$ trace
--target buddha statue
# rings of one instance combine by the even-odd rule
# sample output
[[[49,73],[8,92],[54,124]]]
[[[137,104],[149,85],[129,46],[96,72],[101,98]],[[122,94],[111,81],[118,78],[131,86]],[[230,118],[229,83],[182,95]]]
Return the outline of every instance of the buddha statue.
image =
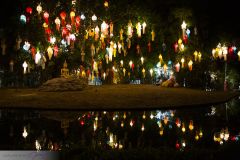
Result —
[[[68,78],[69,76],[69,69],[67,68],[67,64],[66,59],[63,65],[63,68],[61,70],[61,77]]]

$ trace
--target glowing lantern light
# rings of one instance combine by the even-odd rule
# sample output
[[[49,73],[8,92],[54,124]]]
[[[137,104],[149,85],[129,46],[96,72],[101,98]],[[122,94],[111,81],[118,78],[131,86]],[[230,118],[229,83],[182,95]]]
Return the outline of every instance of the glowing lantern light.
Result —
[[[123,67],[123,60],[120,60],[120,67]]]
[[[14,61],[12,60],[11,59],[9,63],[10,67],[10,72],[13,72]]]
[[[214,48],[212,51],[212,55],[215,59],[216,55],[214,54],[216,54],[216,50]]]
[[[198,56],[198,52],[196,51],[193,53],[194,57],[194,61],[197,61]]]
[[[153,69],[149,69],[151,70],[149,71],[152,78],[153,74]]]
[[[198,54],[198,61],[201,62],[201,59],[202,55],[200,51]]]
[[[37,151],[41,150],[41,146],[39,142],[38,141],[37,139],[35,142],[35,147]]]
[[[192,65],[193,63],[191,59],[188,63],[189,70],[192,71]]]
[[[143,30],[143,34],[145,34],[146,22],[143,22],[142,26]]]
[[[58,17],[55,19],[56,28],[59,32],[60,29],[60,23],[61,23],[59,18]]]
[[[181,129],[183,133],[187,130],[186,129],[184,123],[182,123],[182,129]]]
[[[49,46],[47,50],[48,55],[49,59],[50,61],[51,59],[53,54],[53,50],[51,46]]]
[[[133,31],[132,27],[132,23],[129,19],[128,25],[128,29],[127,32],[128,38],[131,38],[132,36]]]
[[[201,129],[199,133],[200,139],[203,135],[203,133]]]
[[[109,27],[107,23],[104,21],[103,21],[101,25],[101,32],[102,32],[104,36],[108,35],[108,27]]]
[[[24,125],[24,129],[22,130],[24,130],[22,134],[22,135],[25,139],[28,135],[28,133],[26,127]]]
[[[64,20],[66,19],[66,12],[62,11],[60,14],[61,19]]]
[[[189,29],[186,30],[186,31],[188,38],[190,36],[190,32],[191,33]]]
[[[178,44],[181,45],[182,44],[182,40],[181,37],[178,41]]]
[[[181,126],[181,122],[179,118],[177,118],[175,124],[176,122],[177,127],[180,127]]]
[[[56,44],[54,47],[54,56],[56,57],[58,54],[58,50],[59,52],[58,47]]]
[[[133,62],[131,60],[129,63],[129,67],[132,68]]]
[[[133,120],[130,121],[130,126],[132,127],[134,124]]]
[[[165,63],[163,66],[164,73],[166,73],[168,68],[168,67]]]
[[[113,34],[113,23],[111,21],[109,27],[110,25],[110,35],[112,38]]]
[[[183,45],[185,44],[181,44],[180,46],[180,50],[183,51],[184,51],[185,46]]]
[[[76,19],[76,27],[79,28],[81,20],[80,16],[78,16],[74,19]]]
[[[23,44],[23,48],[26,52],[27,51],[30,49],[30,43],[26,41],[24,45]]]
[[[103,75],[104,81],[106,77],[106,73],[104,71]]]
[[[56,42],[56,38],[55,37],[51,37],[50,39],[50,43],[53,44]]]
[[[23,73],[26,74],[26,71],[28,70],[26,70],[28,66],[27,62],[25,60],[23,64],[22,65],[22,66],[24,69]]]
[[[141,57],[141,62],[143,66],[144,61],[144,57]]]
[[[228,60],[227,59],[227,56],[228,52],[227,47],[223,46],[225,47],[222,47],[223,51],[224,61]]]
[[[92,17],[92,21],[96,21],[97,20],[97,16],[94,14]]]
[[[104,3],[104,7],[107,8],[109,7],[109,5],[108,1],[105,1]]]
[[[182,64],[181,67],[184,68],[184,64],[185,60],[182,56],[181,61]]]
[[[165,129],[161,128],[159,134],[162,136],[164,132],[164,130]]]
[[[35,63],[38,64],[39,64],[41,57],[41,55],[38,50],[37,53],[35,56]]]
[[[155,39],[155,34],[154,30],[152,30],[151,35],[152,36],[151,40],[154,41]]]
[[[239,50],[237,54],[238,55],[238,59],[240,62],[240,52]]]
[[[184,20],[181,26],[183,35],[183,39],[185,36],[185,32],[187,25]]]
[[[113,45],[113,53],[114,57],[116,57],[117,49],[117,44],[115,42]]]
[[[96,41],[99,37],[99,32],[100,30],[98,26],[96,26],[94,30],[95,34],[95,39]]]
[[[126,69],[124,68],[123,67],[123,72],[125,78],[126,73]]]
[[[223,138],[226,142],[229,138],[229,135],[228,128],[226,128],[224,134],[224,138]]]
[[[164,118],[164,124],[166,125],[168,122],[168,117],[166,115]]]
[[[38,4],[37,8],[36,6],[36,9],[39,15],[42,11],[42,7],[41,4]]]
[[[86,18],[84,14],[81,14],[81,19],[84,20],[86,19],[84,18]]]
[[[136,26],[138,37],[141,37],[141,25],[139,21],[136,25]]]
[[[184,147],[186,147],[186,143],[183,139],[182,143],[182,147],[186,148]]]
[[[199,136],[196,132],[195,139],[197,142],[199,140]]]
[[[121,127],[124,127],[124,124],[122,120],[121,125]]]
[[[161,65],[161,64],[163,60],[162,55],[160,53],[159,55],[160,67]]]
[[[154,116],[151,112],[150,117],[151,120],[152,118],[153,120]]]
[[[177,148],[175,149],[179,149],[180,147],[180,145],[177,140],[175,147]]]
[[[143,68],[142,70],[143,78],[145,78],[145,69]]]
[[[180,68],[180,63],[179,62],[175,65],[176,71],[177,72],[179,72]]]
[[[26,10],[26,11],[28,14],[32,14],[32,8],[31,7],[27,7]]]
[[[190,130],[193,130],[194,128],[193,124],[193,120],[190,120],[189,127]]]
[[[174,50],[176,53],[178,49],[178,45],[177,41],[174,45]]]
[[[144,131],[145,129],[144,124],[142,124],[141,131]]]
[[[46,23],[48,24],[49,13],[48,12],[44,12],[43,16]]]
[[[75,14],[75,13],[76,12],[72,11],[70,13],[70,17],[73,25],[74,22]]]
[[[20,17],[20,21],[26,23],[27,20],[25,15],[21,15]]]
[[[146,119],[145,110],[142,117],[144,119]]]

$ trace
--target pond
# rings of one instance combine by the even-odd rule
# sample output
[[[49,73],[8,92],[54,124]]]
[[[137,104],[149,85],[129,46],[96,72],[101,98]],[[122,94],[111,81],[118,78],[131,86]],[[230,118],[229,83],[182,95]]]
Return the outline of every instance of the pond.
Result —
[[[238,152],[240,148],[240,97],[223,104],[206,107],[191,107],[177,109],[165,110],[97,110],[93,111],[83,110],[76,110],[72,111],[64,110],[32,110],[2,109],[0,113],[0,126],[1,130],[0,145],[0,149],[9,151],[20,150],[24,151],[28,150],[35,151],[51,151],[59,154],[61,159],[100,159],[160,159],[177,159],[175,157],[187,159],[214,159],[225,156],[226,157],[232,156]]]

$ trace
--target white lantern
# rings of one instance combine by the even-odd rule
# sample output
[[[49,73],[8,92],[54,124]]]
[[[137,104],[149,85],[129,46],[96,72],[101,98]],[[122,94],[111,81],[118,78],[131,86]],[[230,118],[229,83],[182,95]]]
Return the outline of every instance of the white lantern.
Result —
[[[27,62],[25,60],[22,66],[24,69],[23,73],[26,74],[26,71],[28,70],[26,70],[28,66]]]

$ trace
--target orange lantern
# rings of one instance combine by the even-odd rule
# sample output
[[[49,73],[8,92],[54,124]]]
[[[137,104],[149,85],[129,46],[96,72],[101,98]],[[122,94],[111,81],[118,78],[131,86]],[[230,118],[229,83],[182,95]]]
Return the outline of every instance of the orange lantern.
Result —
[[[74,24],[75,12],[73,11],[70,12],[70,16],[72,24],[73,25]]]

